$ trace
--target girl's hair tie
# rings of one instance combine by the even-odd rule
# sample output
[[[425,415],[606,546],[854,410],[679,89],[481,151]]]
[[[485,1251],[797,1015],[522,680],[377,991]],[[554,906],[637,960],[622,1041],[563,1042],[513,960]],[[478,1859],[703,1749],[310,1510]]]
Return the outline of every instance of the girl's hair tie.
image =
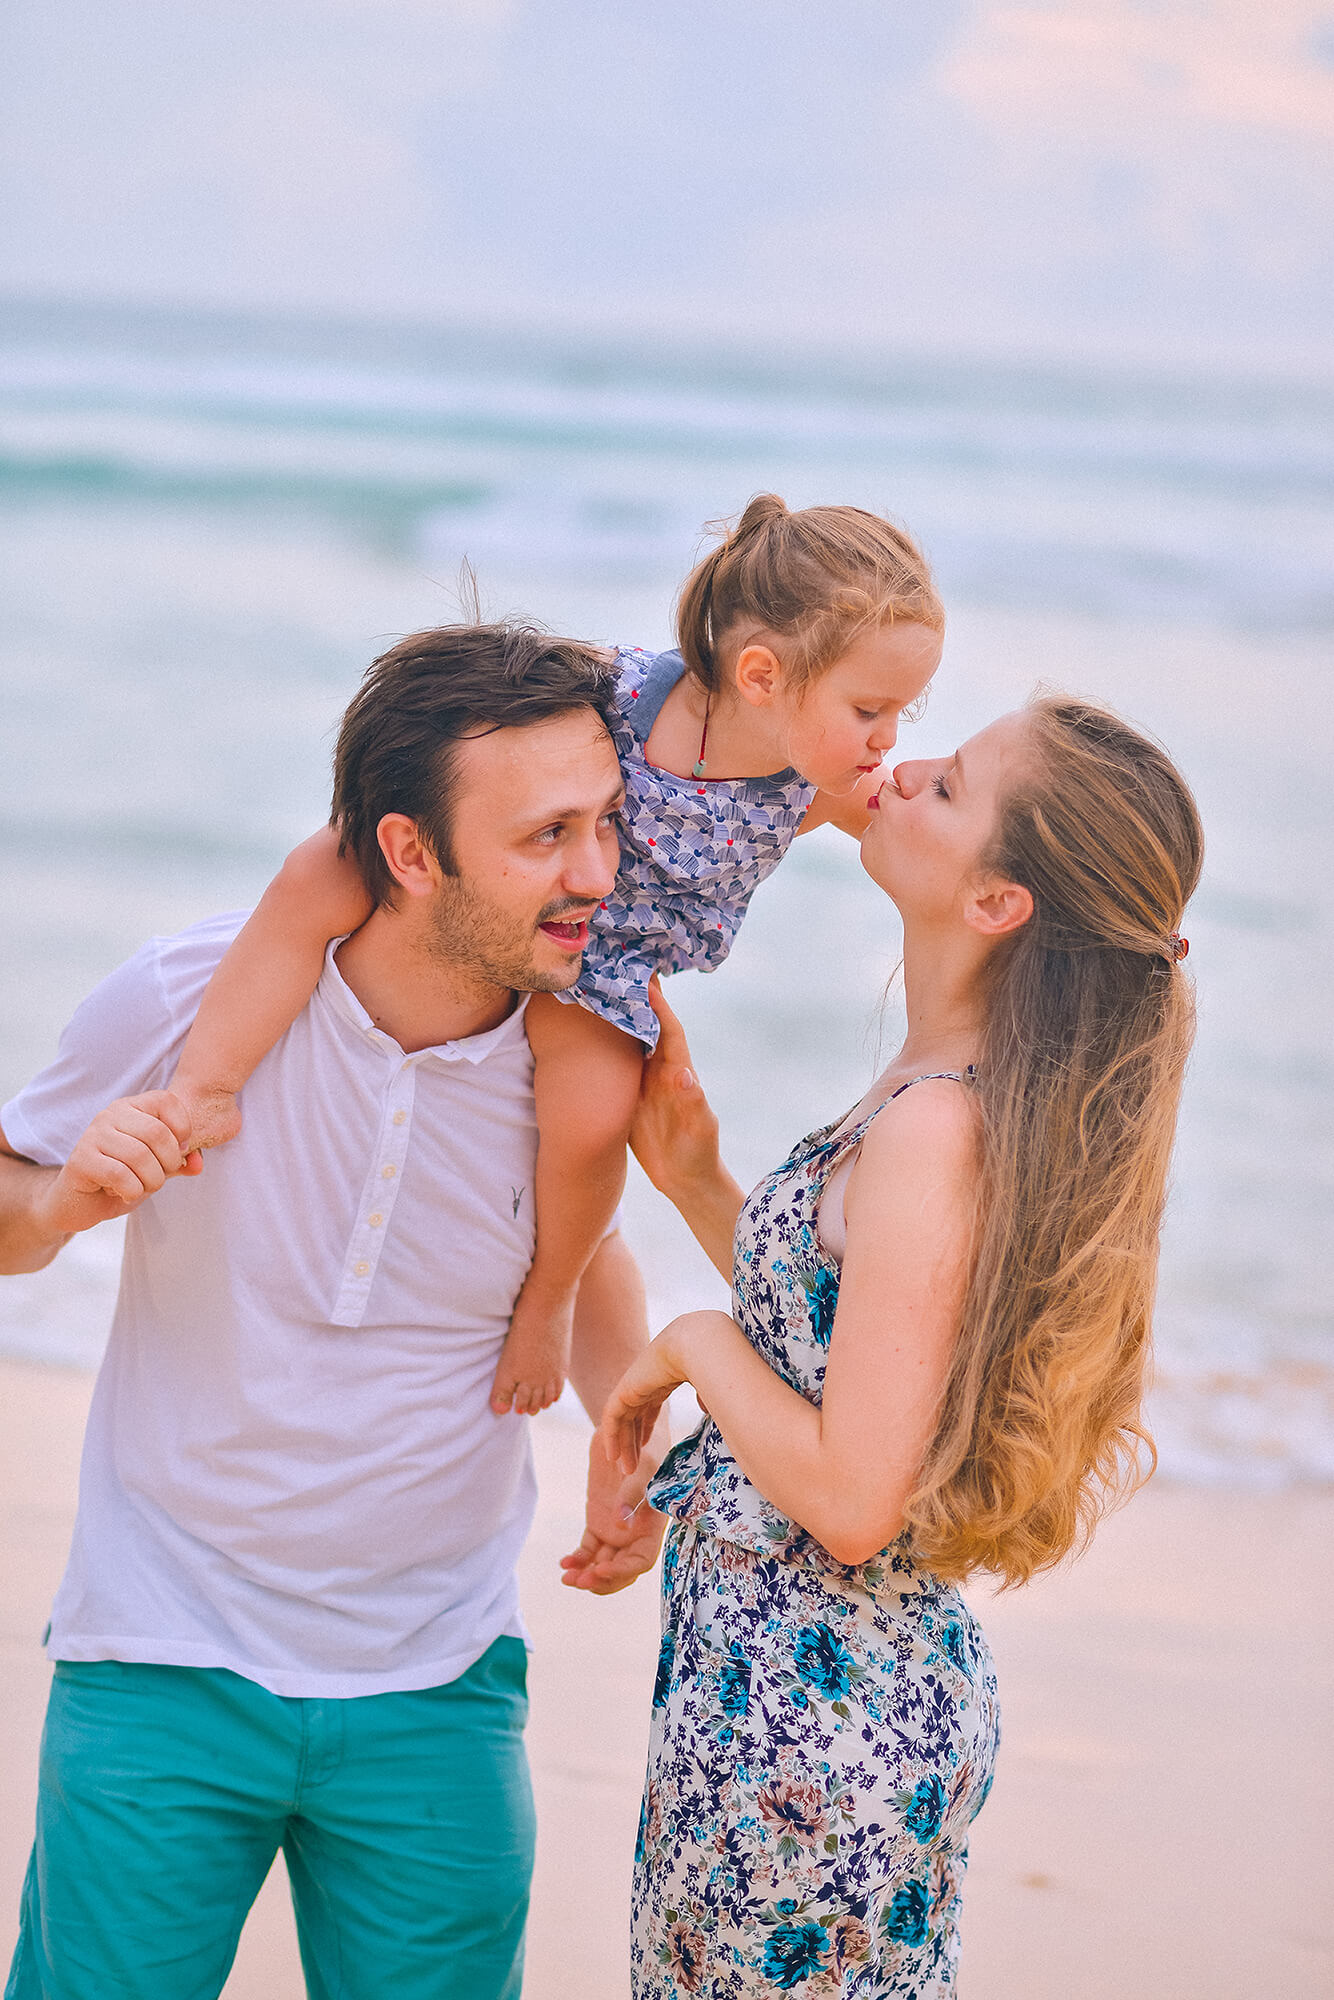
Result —
[[[1175,962],[1179,962],[1187,956],[1189,951],[1189,940],[1173,931],[1169,934],[1168,944],[1171,957]]]

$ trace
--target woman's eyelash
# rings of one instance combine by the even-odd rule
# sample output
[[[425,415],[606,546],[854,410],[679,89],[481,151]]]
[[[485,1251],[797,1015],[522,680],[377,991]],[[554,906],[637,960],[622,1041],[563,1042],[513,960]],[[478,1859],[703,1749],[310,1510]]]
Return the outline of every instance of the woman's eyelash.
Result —
[[[950,794],[947,788],[942,774],[938,773],[933,776],[932,785],[934,790],[942,799],[949,800]]]

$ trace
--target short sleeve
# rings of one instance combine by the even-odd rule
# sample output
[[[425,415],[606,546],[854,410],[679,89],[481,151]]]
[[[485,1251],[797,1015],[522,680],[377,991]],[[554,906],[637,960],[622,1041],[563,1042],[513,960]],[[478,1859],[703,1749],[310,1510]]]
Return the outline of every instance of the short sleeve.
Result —
[[[61,1166],[95,1115],[114,1099],[163,1087],[174,1070],[177,1055],[209,978],[248,913],[235,912],[207,920],[174,937],[152,939],[97,986],[76,1010],[61,1036],[55,1060],[0,1110],[0,1127],[11,1150],[44,1166]]]

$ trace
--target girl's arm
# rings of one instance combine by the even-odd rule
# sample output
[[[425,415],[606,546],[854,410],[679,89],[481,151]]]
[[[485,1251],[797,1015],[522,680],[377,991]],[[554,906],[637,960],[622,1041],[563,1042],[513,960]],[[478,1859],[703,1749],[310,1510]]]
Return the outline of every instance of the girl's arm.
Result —
[[[841,1563],[865,1562],[894,1540],[937,1420],[966,1286],[977,1170],[977,1135],[973,1108],[955,1084],[920,1084],[872,1124],[845,1192],[848,1238],[821,1408],[814,1406],[775,1375],[725,1313],[694,1313],[673,1322],[629,1371],[609,1401],[601,1429],[609,1454],[629,1469],[666,1395],[682,1381],[691,1382],[745,1473],[772,1504],[814,1536]]]
[[[853,793],[845,795],[817,792],[798,830],[799,837],[824,824],[832,824],[859,841],[865,832],[871,813],[866,801],[885,781],[889,774],[887,768],[882,768],[860,779]]]
[[[674,1203],[711,1261],[730,1286],[732,1278],[734,1233],[744,1194],[719,1158],[718,1122],[696,1077],[682,1025],[665,1001],[655,979],[650,988],[650,999],[662,1027],[657,1048],[644,1063],[638,1104],[630,1134],[630,1145],[650,1182]]]
[[[349,856],[339,857],[337,832],[326,827],[295,849],[228,950],[206,988],[170,1088],[186,1105],[191,1117],[191,1146],[208,1147],[232,1138],[241,1124],[234,1097],[261,1059],[299,1015],[319,981],[328,941],[356,930],[371,915],[372,903],[357,865]]]

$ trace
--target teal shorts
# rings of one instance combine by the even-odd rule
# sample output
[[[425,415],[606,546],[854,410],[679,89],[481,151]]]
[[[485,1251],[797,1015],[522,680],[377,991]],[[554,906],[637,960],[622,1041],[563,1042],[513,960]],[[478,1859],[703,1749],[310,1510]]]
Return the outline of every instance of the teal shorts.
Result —
[[[42,1745],[36,1840],[23,1895],[21,1930],[5,2000],[215,2000],[227,1978],[245,1917],[280,1847],[289,1873],[308,1994],[323,2000],[518,2000],[533,1848],[533,1804],[524,1747],[526,1655],[520,1640],[498,1639],[469,1671],[444,1687],[339,1700],[282,1698],[229,1671],[107,1661],[56,1665]]]

